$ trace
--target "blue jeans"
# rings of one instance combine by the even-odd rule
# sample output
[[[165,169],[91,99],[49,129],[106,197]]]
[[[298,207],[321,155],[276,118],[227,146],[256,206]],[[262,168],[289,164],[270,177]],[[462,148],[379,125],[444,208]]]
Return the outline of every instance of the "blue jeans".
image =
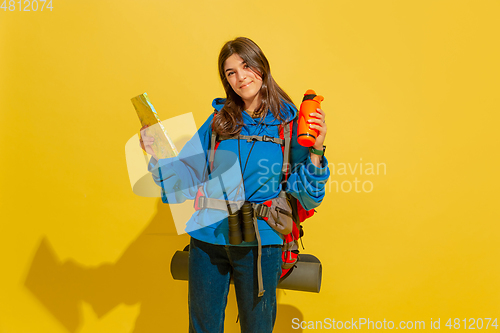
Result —
[[[265,292],[262,297],[258,297],[257,266],[258,247],[230,246],[214,245],[191,238],[189,261],[189,290],[188,294],[189,312],[189,333],[218,333],[224,331],[224,320],[231,275],[233,277],[240,319],[241,332],[248,333],[252,332],[265,333],[272,332],[276,316],[276,289],[281,273],[281,245],[262,246],[262,267],[263,283]]]

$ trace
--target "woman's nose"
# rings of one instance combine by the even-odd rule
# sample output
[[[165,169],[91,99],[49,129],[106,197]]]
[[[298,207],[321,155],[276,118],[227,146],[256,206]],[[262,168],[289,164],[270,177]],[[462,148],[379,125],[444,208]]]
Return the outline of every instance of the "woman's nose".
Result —
[[[246,77],[246,72],[244,71],[238,71],[238,74],[237,74],[240,81],[243,81]]]

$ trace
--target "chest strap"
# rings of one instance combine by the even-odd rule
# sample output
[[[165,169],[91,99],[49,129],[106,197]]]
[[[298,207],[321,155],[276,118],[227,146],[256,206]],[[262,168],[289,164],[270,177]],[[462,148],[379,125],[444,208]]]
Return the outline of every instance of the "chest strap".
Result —
[[[238,139],[247,140],[247,142],[259,141],[266,142],[270,142],[282,145],[284,144],[284,140],[280,138],[273,137],[265,135],[261,136],[253,135],[249,136],[245,135],[236,135],[232,136],[218,136],[215,141],[220,141],[232,139]]]
[[[213,168],[214,158],[215,158],[214,154],[219,142],[224,140],[237,139],[247,140],[247,142],[259,141],[264,142],[270,142],[275,143],[281,145],[285,147],[285,151],[288,151],[287,147],[289,147],[289,140],[285,134],[285,139],[278,138],[265,135],[261,136],[253,135],[249,136],[245,135],[223,136],[220,136],[213,132],[212,133],[211,140],[211,144],[209,152],[209,172],[211,172]],[[284,158],[287,164],[288,158],[287,154],[284,154]],[[290,132],[284,130],[288,133]]]
[[[283,164],[281,178],[282,186],[287,181],[289,169],[289,163],[293,122],[292,118],[288,123],[280,125],[279,134],[280,138],[271,137],[266,135],[262,136],[253,136],[237,135],[225,137],[219,136],[212,130],[211,140],[209,150],[209,160],[208,169],[209,175],[212,171],[214,162],[214,154],[217,147],[221,140],[232,139],[245,139],[249,142],[256,141],[271,142],[279,144],[282,146],[283,156]],[[214,117],[218,115],[218,110],[214,110]]]

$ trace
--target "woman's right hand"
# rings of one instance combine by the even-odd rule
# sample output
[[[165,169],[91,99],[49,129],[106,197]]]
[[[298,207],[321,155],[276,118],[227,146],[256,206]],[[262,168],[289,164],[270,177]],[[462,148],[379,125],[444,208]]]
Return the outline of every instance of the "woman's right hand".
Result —
[[[159,160],[158,159],[152,147],[152,145],[154,141],[154,137],[148,136],[147,137],[146,132],[147,124],[140,129],[140,145],[142,149],[152,156],[157,160]]]

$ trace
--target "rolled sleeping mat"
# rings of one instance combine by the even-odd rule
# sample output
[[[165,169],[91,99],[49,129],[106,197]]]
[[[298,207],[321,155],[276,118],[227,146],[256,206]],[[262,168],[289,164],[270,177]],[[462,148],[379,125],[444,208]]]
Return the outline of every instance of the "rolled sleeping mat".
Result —
[[[309,254],[299,254],[299,260],[290,274],[280,282],[277,287],[283,289],[312,292],[319,293],[321,287],[322,271],[322,266],[320,260],[313,255]],[[171,261],[171,268],[170,266],[172,277],[176,280],[183,280],[187,281],[189,276],[189,251],[176,251]]]
[[[170,268],[172,276],[175,280],[182,280],[187,281],[189,278],[189,251],[176,251],[174,255],[171,260]]]
[[[312,254],[299,254],[299,260],[289,275],[280,281],[277,288],[285,289],[303,291],[319,293],[320,292],[322,276],[322,266],[320,260]]]

